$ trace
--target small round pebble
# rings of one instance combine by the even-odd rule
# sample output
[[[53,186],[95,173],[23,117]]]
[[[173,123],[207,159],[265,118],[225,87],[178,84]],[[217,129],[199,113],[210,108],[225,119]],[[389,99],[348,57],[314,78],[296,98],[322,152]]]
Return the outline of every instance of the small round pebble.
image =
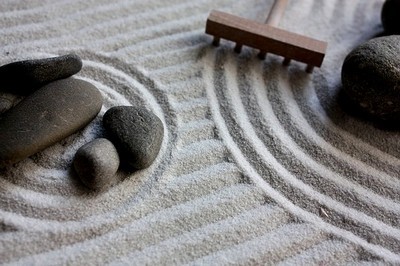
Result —
[[[61,56],[49,58],[19,61],[7,64],[0,67],[0,82],[1,80],[0,90],[22,95],[27,95],[39,88],[53,81],[69,77],[79,72],[82,67],[82,61],[80,57],[75,54],[69,54]]]
[[[120,163],[119,156],[115,147],[110,141],[104,138],[99,138],[82,146],[77,152],[74,158],[73,165],[75,170],[83,183],[89,188],[95,190],[103,190],[111,186],[117,182],[116,174]]]
[[[400,0],[386,0],[382,7],[381,16],[382,24],[387,34],[400,34]]]
[[[345,59],[342,68],[342,82],[344,95],[357,104],[357,108],[372,118],[382,122],[400,121],[400,36],[396,35],[381,37],[373,39],[361,45],[353,50]]]
[[[41,88],[25,98],[14,107],[2,115],[0,121],[0,167],[4,167],[18,162],[46,148],[67,137],[81,129],[92,121],[100,111],[103,103],[103,98],[99,90],[92,84],[83,80],[68,78],[52,82]]]
[[[109,109],[104,115],[103,120],[103,124],[112,141],[116,147],[120,155],[121,160],[126,162],[135,169],[143,169],[148,167],[156,158],[160,150],[163,139],[164,131],[163,125],[160,119],[154,114],[145,109],[131,106],[117,106]]]

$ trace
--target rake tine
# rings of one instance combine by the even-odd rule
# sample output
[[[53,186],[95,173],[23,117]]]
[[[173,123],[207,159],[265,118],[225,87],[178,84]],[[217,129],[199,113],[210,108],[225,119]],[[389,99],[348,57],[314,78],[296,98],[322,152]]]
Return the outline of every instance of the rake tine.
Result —
[[[234,50],[236,53],[241,53],[242,47],[244,45],[237,43],[236,44]]]
[[[285,66],[289,66],[291,61],[291,59],[290,58],[286,58],[284,59],[282,64]]]
[[[215,36],[214,36],[212,44],[217,47],[220,45],[220,38]]]

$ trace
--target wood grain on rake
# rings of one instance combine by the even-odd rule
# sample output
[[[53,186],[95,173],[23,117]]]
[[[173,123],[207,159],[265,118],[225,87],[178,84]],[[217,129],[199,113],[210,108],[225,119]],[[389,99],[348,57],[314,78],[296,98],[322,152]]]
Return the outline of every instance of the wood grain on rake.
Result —
[[[237,42],[234,51],[240,53],[242,46],[246,45],[260,50],[259,58],[264,60],[267,52],[282,56],[286,59],[282,63],[287,66],[292,59],[298,61],[302,62],[307,64],[306,72],[311,73],[314,67],[321,67],[327,48],[327,43],[305,36],[277,28],[277,27],[287,4],[287,0],[276,0],[269,14],[265,24],[254,21],[219,11],[213,10],[208,17],[206,25],[206,33],[214,36],[213,45],[218,46],[221,38]]]

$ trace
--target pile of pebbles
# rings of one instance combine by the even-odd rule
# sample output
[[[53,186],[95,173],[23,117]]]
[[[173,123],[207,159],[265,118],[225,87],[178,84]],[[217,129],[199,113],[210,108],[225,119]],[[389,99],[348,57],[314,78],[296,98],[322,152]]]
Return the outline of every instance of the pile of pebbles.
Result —
[[[400,120],[400,35],[395,35],[400,33],[400,0],[387,0],[383,5],[381,13],[382,23],[387,36],[379,37],[370,40],[360,45],[348,54],[344,61],[341,74],[343,87],[343,91],[347,101],[354,104],[354,109],[358,111],[369,119],[383,125],[398,128]]]
[[[73,164],[76,171],[85,185],[91,189],[102,190],[111,186],[117,182],[116,173],[119,167],[121,161],[131,169],[139,170],[147,168],[154,161],[158,154],[162,143],[164,132],[164,128],[162,122],[157,116],[143,108],[131,106],[117,106],[109,109],[103,116],[103,124],[109,136],[110,140],[103,138],[97,139],[81,147],[75,155]]]
[[[73,134],[88,125],[99,113],[103,104],[103,98],[99,90],[91,83],[71,77],[82,69],[82,60],[74,53],[61,56],[42,59],[20,61],[0,66],[1,93],[0,102],[0,168],[9,167]],[[110,139],[100,138],[84,145],[77,152],[73,160],[74,169],[84,184],[91,189],[104,190],[117,182],[117,174],[120,164],[124,162],[135,170],[147,168],[156,158],[161,147],[164,133],[164,128],[160,119],[145,108],[129,106],[117,106],[111,108],[104,114],[103,124]],[[16,103],[16,99],[21,99]]]

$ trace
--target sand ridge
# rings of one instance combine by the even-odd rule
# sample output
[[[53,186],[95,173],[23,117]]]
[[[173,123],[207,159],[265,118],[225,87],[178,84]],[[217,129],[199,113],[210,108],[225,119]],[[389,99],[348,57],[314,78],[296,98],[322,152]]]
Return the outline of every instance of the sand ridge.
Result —
[[[232,52],[234,44],[224,40],[218,48],[210,46],[212,38],[204,34],[205,21],[211,8],[262,21],[273,0],[232,1],[228,0],[186,2],[181,0],[117,1],[94,0],[50,1],[19,1],[3,0],[0,4],[0,63],[5,64],[16,60],[47,57],[74,52],[83,59],[83,70],[76,76],[92,83],[101,91],[105,101],[99,116],[86,128],[38,154],[18,164],[11,170],[0,172],[0,255],[2,263],[47,265],[80,264],[115,264],[119,265],[168,264],[241,264],[351,264],[367,262],[400,263],[400,140],[399,132],[379,130],[371,124],[348,115],[337,104],[342,60],[352,48],[380,33],[380,10],[383,0],[321,1],[312,0],[290,1],[280,27],[329,42],[328,51],[323,66],[311,75],[305,73],[303,64],[294,61],[289,67],[282,67],[280,57],[269,55],[264,62],[257,59],[257,51],[245,47],[239,56]],[[150,168],[132,173],[119,172],[121,182],[105,192],[95,193],[85,189],[71,169],[71,161],[77,149],[85,143],[104,134],[100,119],[106,110],[115,105],[133,105],[142,106],[154,112],[165,125],[164,139],[159,156]]]

